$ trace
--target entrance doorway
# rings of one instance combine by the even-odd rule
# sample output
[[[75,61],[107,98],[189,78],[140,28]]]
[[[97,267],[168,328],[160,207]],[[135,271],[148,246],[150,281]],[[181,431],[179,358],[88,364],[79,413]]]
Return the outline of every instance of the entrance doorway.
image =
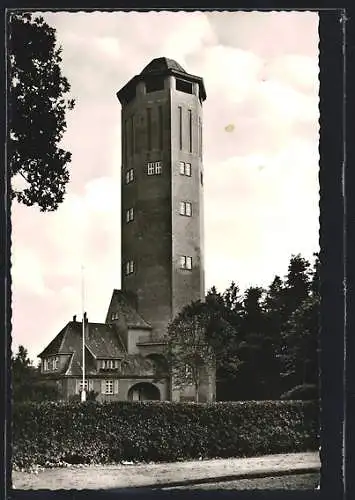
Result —
[[[129,389],[128,394],[128,401],[141,401],[160,400],[160,392],[158,388],[154,385],[150,383],[142,382],[143,383],[138,383],[134,385]]]

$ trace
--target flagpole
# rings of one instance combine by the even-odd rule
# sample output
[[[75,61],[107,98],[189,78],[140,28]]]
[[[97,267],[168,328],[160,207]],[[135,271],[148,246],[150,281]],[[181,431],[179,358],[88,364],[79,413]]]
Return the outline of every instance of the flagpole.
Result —
[[[84,271],[84,266],[82,266],[82,382],[81,401],[84,402],[86,401],[85,378],[85,330],[86,326],[85,324],[86,320],[85,315],[85,294]]]

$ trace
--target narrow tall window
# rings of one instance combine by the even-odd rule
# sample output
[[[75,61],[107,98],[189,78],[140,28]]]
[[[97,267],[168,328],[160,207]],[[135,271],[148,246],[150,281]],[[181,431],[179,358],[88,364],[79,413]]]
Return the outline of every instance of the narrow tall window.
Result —
[[[191,217],[192,213],[192,204],[189,202],[183,201],[181,202],[180,203],[180,215]]]
[[[179,162],[179,167],[180,175],[191,176],[191,163]]]
[[[164,128],[163,130],[163,107],[161,106],[159,106],[159,149],[162,150],[163,150]]]
[[[192,153],[192,112],[190,109],[188,112],[188,118],[189,136],[189,152]]]
[[[131,150],[130,152],[132,157],[134,155],[135,147],[135,137],[134,120],[134,116],[132,116],[130,120],[130,124],[131,146]]]
[[[128,158],[128,122],[129,121],[125,120],[124,125],[124,132],[125,130],[124,137],[124,159],[126,164],[127,164]]]
[[[201,139],[202,141],[201,132],[201,120],[199,117],[198,122],[198,154],[200,158],[201,156]]]
[[[202,157],[203,149],[203,145],[202,128],[202,122],[200,118],[199,120],[199,133],[200,137],[199,144],[199,155],[201,159]]]
[[[134,220],[134,210],[135,209],[131,208],[126,211],[126,222],[128,223]]]
[[[180,256],[180,268],[183,269],[191,270],[192,268],[192,257],[188,256]]]
[[[182,116],[182,108],[180,105],[178,109],[179,111],[179,149],[182,150]]]
[[[105,383],[105,394],[113,394],[113,380],[106,380]]]
[[[148,151],[151,151],[152,147],[152,125],[151,108],[147,108],[147,147]]]
[[[131,182],[133,182],[134,178],[134,171],[133,169],[129,169],[126,173],[125,177],[126,183],[127,184]]]
[[[133,273],[134,271],[134,264],[133,260],[129,260],[131,261],[127,261],[125,265],[125,274],[128,275]]]
[[[135,118],[134,127],[134,151],[136,155],[139,151],[140,135],[140,127],[139,123],[141,118],[141,116],[137,114]]]

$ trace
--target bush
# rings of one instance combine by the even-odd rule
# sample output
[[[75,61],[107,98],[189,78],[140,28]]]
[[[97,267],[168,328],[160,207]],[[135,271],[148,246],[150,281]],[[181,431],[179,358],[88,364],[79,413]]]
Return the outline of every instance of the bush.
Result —
[[[172,461],[204,458],[253,456],[262,454],[304,451],[318,448],[318,405],[311,402],[291,401],[258,401],[199,404],[156,402],[133,403],[129,402],[100,403],[89,401],[85,403],[44,402],[15,404],[13,410],[13,464],[17,467],[27,467],[32,465],[53,466],[68,463],[107,463],[125,460],[142,461]]]
[[[319,400],[319,395],[318,386],[311,384],[302,384],[304,385],[299,385],[295,387],[287,392],[281,395],[281,400]]]

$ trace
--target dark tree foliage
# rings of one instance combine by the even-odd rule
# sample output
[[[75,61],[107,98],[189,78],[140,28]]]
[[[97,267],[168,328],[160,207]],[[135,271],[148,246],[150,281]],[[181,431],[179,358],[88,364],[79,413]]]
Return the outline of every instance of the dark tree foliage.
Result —
[[[318,388],[319,376],[318,366],[319,346],[319,320],[320,306],[319,283],[319,260],[317,255],[310,280],[311,285],[308,295],[291,315],[281,331],[282,347],[280,354],[281,366],[281,374],[285,391],[290,390],[295,387],[312,385]]]
[[[61,71],[61,47],[57,46],[55,29],[46,24],[42,18],[27,14],[11,14],[9,21],[8,63],[9,73],[8,89],[9,95],[9,131],[8,144],[10,172],[11,176],[20,175],[26,180],[26,188],[21,191],[13,190],[12,197],[19,202],[29,206],[37,204],[41,211],[54,211],[63,200],[69,177],[68,165],[71,160],[71,153],[60,148],[60,143],[66,128],[66,111],[74,108],[74,100],[67,97],[71,87]]]
[[[60,392],[55,382],[44,379],[40,373],[40,367],[34,367],[28,356],[28,352],[21,344],[15,356],[12,356],[11,364],[12,366],[12,397],[14,402],[36,401],[51,400],[57,400],[60,396]]]
[[[311,289],[312,273],[310,263],[300,255],[296,255],[291,257],[285,282],[284,292],[285,292],[284,298],[283,311],[284,319],[286,319],[301,305],[304,300],[308,298]]]
[[[313,266],[299,254],[291,257],[287,273],[284,278],[276,276],[266,291],[259,287],[251,287],[241,296],[238,287],[233,281],[224,293],[220,294],[213,287],[207,295],[205,304],[209,305],[209,297],[213,297],[223,317],[232,328],[228,332],[228,338],[221,336],[219,341],[225,346],[224,361],[223,365],[217,358],[217,399],[224,400],[279,399],[281,395],[293,390],[296,386],[301,388],[298,393],[308,396],[311,392],[302,388],[314,387],[316,393],[318,382],[318,374],[319,286],[319,259],[315,253],[315,261]],[[220,334],[216,328],[213,335],[217,338]],[[234,368],[230,372],[226,369],[228,364]]]
[[[173,381],[173,386],[177,388],[181,388],[188,385],[193,385],[195,390],[195,401],[198,402],[201,383],[201,374],[205,369],[210,367],[215,364],[215,356],[214,351],[207,338],[207,331],[209,319],[209,315],[207,309],[203,303],[196,301],[186,306],[182,310],[170,324],[168,328],[167,342],[165,353],[166,358]]]

